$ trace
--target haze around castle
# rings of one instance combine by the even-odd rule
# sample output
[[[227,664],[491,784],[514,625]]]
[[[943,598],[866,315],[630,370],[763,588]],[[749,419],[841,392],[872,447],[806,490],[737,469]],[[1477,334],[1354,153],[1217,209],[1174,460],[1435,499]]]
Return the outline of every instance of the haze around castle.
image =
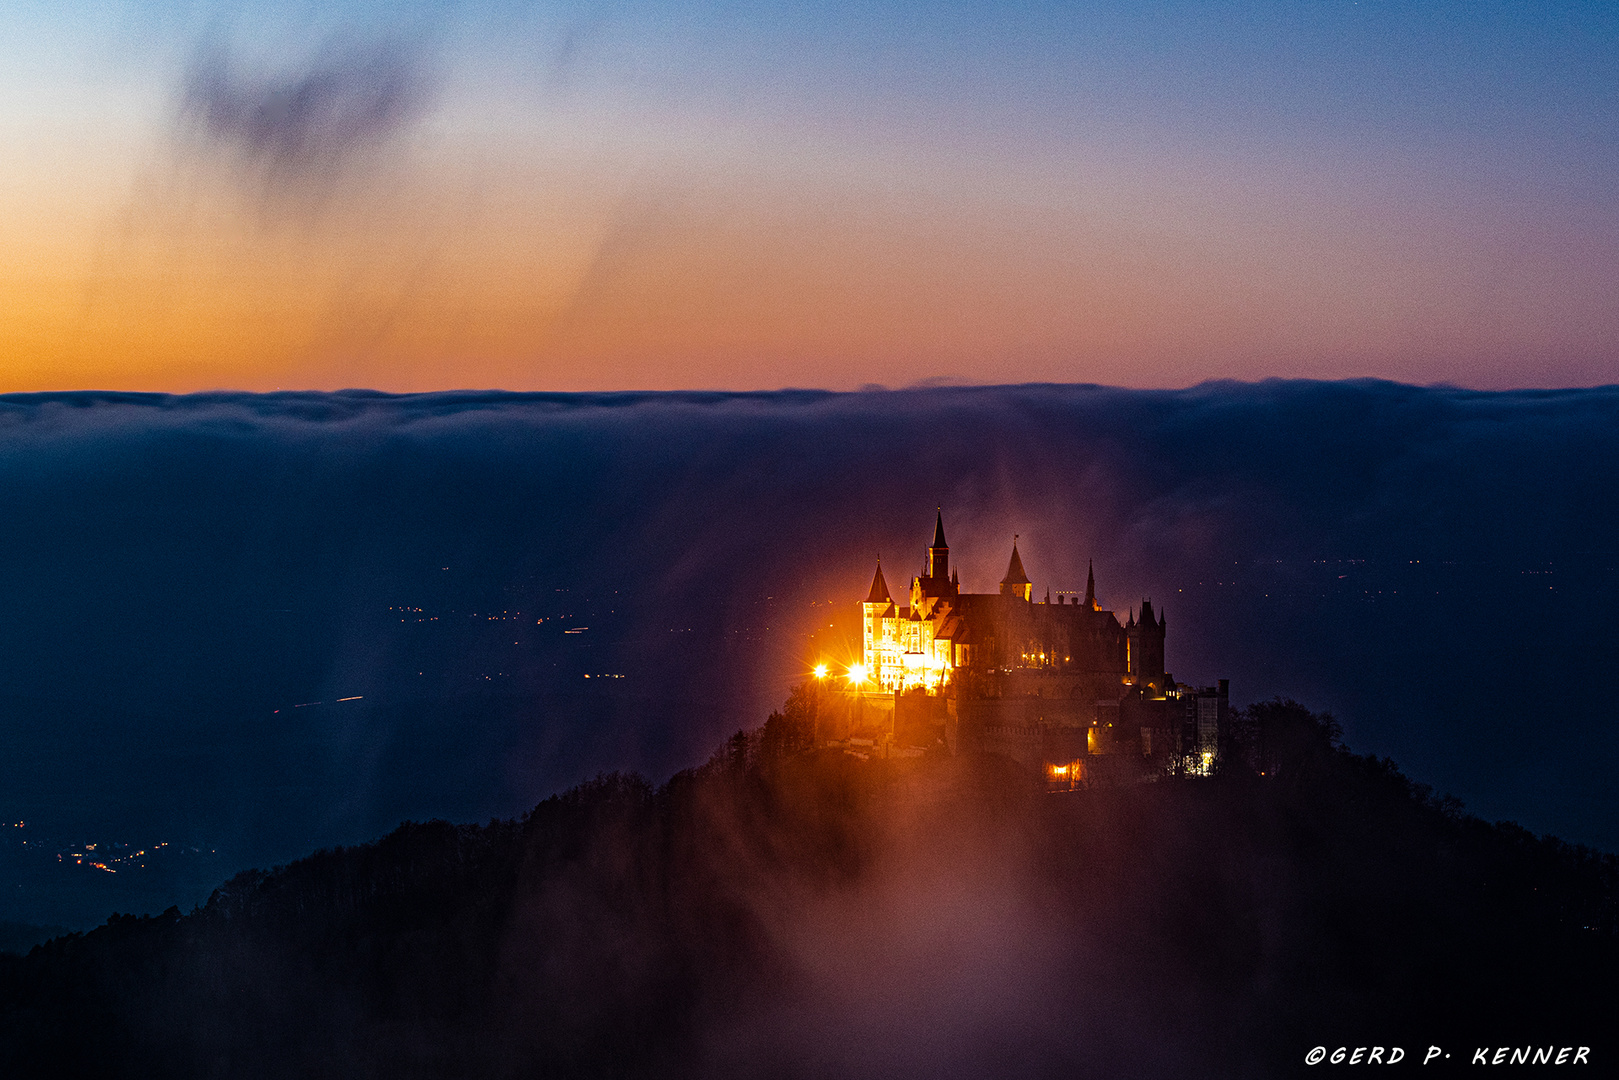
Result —
[[[824,661],[840,675],[863,656],[861,615],[880,553],[896,608],[924,563],[937,505],[946,507],[951,577],[997,603],[1015,532],[1026,576],[1082,602],[1091,559],[1103,609],[1167,614],[1163,671],[1200,690],[1229,678],[1232,708],[1283,694],[1335,715],[1356,751],[1386,756],[1480,815],[1607,848],[1619,841],[1605,694],[1547,713],[1547,687],[1610,664],[1617,417],[1613,391],[1490,393],[1376,383],[1261,383],[1166,393],[1080,387],[946,388],[880,393],[552,395],[36,395],[0,397],[0,484],[13,511],[0,520],[0,716],[15,753],[0,759],[0,848],[29,885],[0,919],[62,926],[202,899],[226,874],[380,836],[403,820],[510,817],[597,773],[631,769],[659,781],[706,757],[734,731],[755,727]],[[161,851],[141,875],[102,856]],[[1084,603],[1028,607],[1084,616]],[[1096,716],[1098,695],[1071,702]]]

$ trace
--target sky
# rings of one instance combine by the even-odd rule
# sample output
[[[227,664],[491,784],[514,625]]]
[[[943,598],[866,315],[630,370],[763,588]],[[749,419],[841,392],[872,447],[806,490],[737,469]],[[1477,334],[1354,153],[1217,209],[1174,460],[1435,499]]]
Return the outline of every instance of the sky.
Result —
[[[1600,385],[1619,381],[1619,12],[1604,4],[1382,3],[907,4],[571,3],[54,2],[18,1],[0,14],[0,391],[500,388],[543,391],[1058,382],[1177,388],[1216,378],[1378,378],[1488,388]]]

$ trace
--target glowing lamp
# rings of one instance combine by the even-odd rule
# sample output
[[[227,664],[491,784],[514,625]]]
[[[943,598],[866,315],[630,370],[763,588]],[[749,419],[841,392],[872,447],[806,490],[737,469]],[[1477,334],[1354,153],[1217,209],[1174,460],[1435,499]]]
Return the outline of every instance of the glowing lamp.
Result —
[[[855,665],[849,668],[849,678],[851,682],[858,685],[865,681],[868,673],[865,665]]]
[[[825,679],[829,673],[828,665],[823,663],[815,666],[814,671],[815,678],[820,679]]]

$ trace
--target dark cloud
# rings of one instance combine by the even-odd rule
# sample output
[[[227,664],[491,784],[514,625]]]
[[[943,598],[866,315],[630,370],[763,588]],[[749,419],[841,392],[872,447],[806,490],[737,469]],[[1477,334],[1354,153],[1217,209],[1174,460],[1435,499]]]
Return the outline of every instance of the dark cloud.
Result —
[[[1414,776],[1463,797],[1475,811],[1607,846],[1619,844],[1618,752],[1607,737],[1619,708],[1601,686],[1619,653],[1607,613],[1619,594],[1619,389],[1487,394],[1379,383],[1263,382],[1144,392],[1091,387],[929,388],[861,394],[511,394],[41,395],[0,397],[0,718],[2,814],[59,821],[63,830],[194,830],[246,866],[380,833],[402,818],[505,815],[600,769],[635,768],[658,778],[703,757],[728,732],[758,723],[819,651],[832,650],[880,552],[892,583],[919,565],[938,503],[966,588],[993,589],[1016,531],[1036,590],[1080,588],[1092,557],[1103,603],[1123,611],[1149,596],[1169,615],[1169,667],[1187,682],[1229,677],[1239,702],[1285,694],[1339,714],[1353,749],[1392,755]],[[22,909],[0,918],[63,921]]]
[[[341,39],[327,45],[298,69],[268,73],[250,72],[219,43],[203,46],[189,67],[183,94],[183,115],[207,145],[230,153],[283,179],[330,169],[403,133],[426,112],[435,88],[423,47],[398,40]]]

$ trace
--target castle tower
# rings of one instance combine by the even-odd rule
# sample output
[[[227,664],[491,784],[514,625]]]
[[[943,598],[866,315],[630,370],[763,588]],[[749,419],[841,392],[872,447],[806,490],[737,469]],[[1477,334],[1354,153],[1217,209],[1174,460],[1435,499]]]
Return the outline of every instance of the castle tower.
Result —
[[[867,597],[862,604],[863,644],[863,656],[873,676],[881,651],[879,645],[883,638],[882,621],[892,610],[894,605],[884,577],[879,558],[873,581]]]
[[[1094,574],[1094,563],[1092,559],[1088,564],[1088,572],[1086,592],[1084,602],[1085,608],[1092,611],[1102,610],[1096,598]]]
[[[1167,619],[1160,615],[1156,617],[1150,600],[1143,600],[1139,621],[1134,619],[1126,626],[1130,663],[1130,674],[1134,675],[1139,683],[1162,684],[1165,672],[1165,642]]]
[[[949,579],[949,551],[945,538],[942,522],[942,507],[937,513],[935,535],[928,551],[926,576],[941,583]]]
[[[1000,583],[1000,595],[1018,596],[1026,602],[1032,600],[1032,585],[1025,572],[1017,547],[1017,537],[1015,537],[1007,574]]]
[[[893,602],[884,577],[879,558],[872,584],[864,604],[885,606]]]

